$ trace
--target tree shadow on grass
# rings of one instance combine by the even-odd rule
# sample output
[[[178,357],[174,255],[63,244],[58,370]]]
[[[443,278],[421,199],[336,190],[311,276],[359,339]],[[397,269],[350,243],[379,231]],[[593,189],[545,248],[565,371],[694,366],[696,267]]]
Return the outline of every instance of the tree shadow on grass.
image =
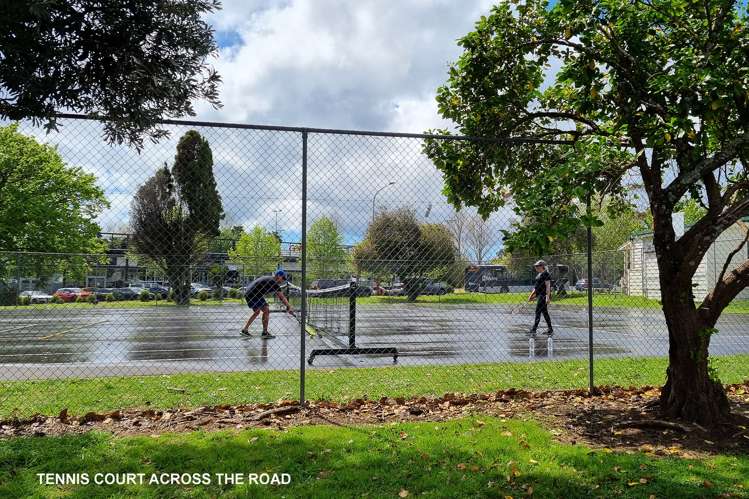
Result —
[[[650,404],[647,408],[627,406],[618,407],[609,405],[578,408],[568,414],[568,426],[590,443],[611,448],[630,449],[644,449],[662,455],[679,455],[732,454],[749,456],[749,418],[743,414],[749,414],[749,403],[734,400],[732,402],[732,413],[730,420],[714,428],[706,428],[676,421],[666,421],[659,418],[657,404]]]
[[[73,497],[212,497],[225,494],[230,497],[362,497],[397,497],[401,490],[407,490],[410,497],[427,493],[433,497],[473,497],[533,494],[537,496],[631,496],[684,497],[740,491],[735,484],[749,476],[749,458],[728,457],[690,461],[669,458],[653,459],[638,452],[630,455],[591,450],[583,446],[559,444],[535,422],[505,421],[489,417],[481,419],[472,418],[436,423],[412,423],[381,426],[326,426],[296,427],[285,431],[269,430],[224,431],[118,438],[101,432],[60,437],[20,438],[0,441],[0,496],[15,497],[62,495]],[[211,473],[211,485],[40,486],[36,473],[88,473],[92,481],[95,473],[144,473],[147,479],[153,473]],[[265,473],[290,473],[291,484],[280,486],[242,485],[220,486],[214,473]]]

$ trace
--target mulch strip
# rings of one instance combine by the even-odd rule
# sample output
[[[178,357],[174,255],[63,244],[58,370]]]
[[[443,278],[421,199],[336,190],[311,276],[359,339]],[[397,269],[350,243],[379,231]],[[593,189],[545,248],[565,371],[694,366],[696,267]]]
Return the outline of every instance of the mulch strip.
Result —
[[[660,389],[649,386],[636,388],[600,387],[598,394],[592,396],[585,390],[543,391],[535,392],[511,389],[490,393],[473,394],[447,393],[441,397],[385,398],[377,400],[358,399],[343,403],[312,401],[302,408],[296,401],[283,400],[270,404],[224,405],[188,409],[158,410],[126,410],[103,413],[90,412],[79,416],[70,415],[66,409],[56,416],[37,415],[26,419],[12,419],[0,421],[0,437],[60,435],[85,433],[94,430],[110,432],[115,435],[151,435],[155,437],[162,433],[225,429],[268,428],[284,429],[294,426],[316,424],[353,425],[410,422],[442,421],[473,415],[477,416],[488,415],[500,418],[530,418],[538,420],[562,442],[628,452],[640,451],[657,455],[674,455],[694,457],[718,453],[749,453],[749,379],[742,384],[728,385],[726,389],[732,404],[732,420],[713,429],[673,420],[668,421],[658,418],[657,402]]]

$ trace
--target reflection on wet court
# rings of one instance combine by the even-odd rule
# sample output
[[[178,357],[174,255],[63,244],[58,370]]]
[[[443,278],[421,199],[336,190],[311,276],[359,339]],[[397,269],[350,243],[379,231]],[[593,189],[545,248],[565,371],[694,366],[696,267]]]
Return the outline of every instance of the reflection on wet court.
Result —
[[[31,379],[76,376],[97,376],[185,372],[298,369],[300,361],[300,326],[295,319],[283,313],[272,313],[271,328],[277,338],[262,341],[257,330],[252,338],[241,338],[238,333],[247,313],[246,306],[228,303],[221,306],[68,309],[59,319],[51,311],[15,310],[0,314],[0,362],[2,379]],[[555,333],[551,343],[541,333],[531,342],[526,334],[532,321],[532,309],[499,304],[444,305],[393,303],[387,304],[359,304],[356,313],[356,339],[358,346],[378,348],[397,347],[399,365],[448,364],[471,364],[510,361],[522,362],[586,357],[588,352],[588,329],[586,308],[574,306],[558,306],[553,309]],[[667,328],[659,310],[599,309],[595,311],[594,352],[596,356],[635,357],[668,355]],[[711,355],[749,353],[749,328],[743,314],[724,314],[718,325],[720,332],[711,339]],[[317,357],[314,367],[368,367],[393,365],[392,356],[340,356]],[[314,348],[338,347],[348,340],[344,332],[336,337],[306,337],[306,355]]]

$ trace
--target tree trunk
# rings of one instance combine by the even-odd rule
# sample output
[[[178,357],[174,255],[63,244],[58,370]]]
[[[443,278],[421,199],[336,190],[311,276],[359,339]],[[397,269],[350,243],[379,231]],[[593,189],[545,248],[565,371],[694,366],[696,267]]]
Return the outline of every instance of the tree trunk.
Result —
[[[177,258],[178,261],[171,262],[168,266],[168,273],[170,285],[173,291],[173,299],[176,305],[189,305],[191,287],[190,278],[189,265],[187,265],[179,258]]]
[[[730,413],[730,405],[722,385],[718,379],[711,375],[708,363],[708,347],[714,324],[705,324],[700,321],[689,293],[674,292],[662,287],[663,308],[669,332],[669,366],[667,370],[667,381],[661,392],[660,403],[662,413],[667,417],[678,418],[708,426],[713,426],[727,419]]]

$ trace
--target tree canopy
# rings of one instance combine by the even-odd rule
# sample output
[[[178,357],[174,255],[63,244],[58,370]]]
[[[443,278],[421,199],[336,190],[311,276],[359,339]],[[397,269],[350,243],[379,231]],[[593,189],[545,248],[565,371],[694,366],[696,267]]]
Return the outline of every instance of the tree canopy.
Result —
[[[228,254],[232,262],[242,265],[242,270],[245,275],[251,275],[256,277],[273,272],[282,261],[281,254],[281,247],[280,243],[274,234],[260,226],[256,226],[248,233],[243,233],[239,238],[234,249],[229,251]]]
[[[56,150],[18,132],[18,125],[0,126],[0,251],[80,254],[101,253],[105,247],[98,239],[100,228],[96,221],[97,216],[109,205],[101,188],[97,185],[95,175],[84,172],[80,167],[66,165]],[[57,271],[77,272],[87,261],[72,256],[61,258],[37,256],[25,259],[24,277],[34,273],[40,277],[47,277]]]
[[[406,209],[382,212],[377,215],[369,226],[364,240],[354,248],[353,260],[356,267],[360,272],[366,272],[376,277],[388,275],[403,278],[423,276],[434,271],[445,271],[456,262],[457,254],[453,236],[447,228],[438,224],[419,224],[413,211]]]
[[[82,0],[52,1],[33,0],[20,2],[4,2],[0,24],[0,118],[16,120],[32,118],[46,122],[47,126],[55,128],[55,112],[66,110],[99,116],[105,121],[105,137],[112,142],[141,145],[144,134],[155,141],[168,133],[157,125],[160,118],[194,115],[193,102],[201,98],[219,107],[218,93],[219,75],[206,62],[217,49],[211,28],[201,16],[220,8],[218,0],[173,0],[169,1],[123,0],[92,2]]]
[[[312,279],[330,277],[337,277],[348,269],[348,254],[343,245],[343,238],[334,220],[329,217],[320,217],[312,223],[307,233],[307,241],[308,249],[307,256],[310,268],[309,275]]]
[[[95,175],[84,172],[80,167],[68,167],[54,148],[39,143],[32,138],[19,133],[17,125],[0,127],[0,248],[7,251],[59,252],[84,253],[101,248],[97,238],[100,228],[95,219],[108,204],[103,191],[96,183]]]
[[[448,82],[436,91],[440,114],[456,123],[459,134],[503,138],[498,142],[426,141],[424,149],[444,175],[448,199],[456,205],[470,204],[485,216],[510,201],[525,222],[506,235],[508,247],[546,251],[554,240],[568,236],[580,227],[602,223],[593,215],[576,209],[590,193],[608,196],[612,211],[626,204],[629,183],[641,184],[653,218],[653,237],[661,279],[662,299],[670,338],[668,380],[661,397],[664,413],[712,425],[728,413],[728,403],[721,385],[710,378],[707,359],[709,335],[722,311],[749,282],[749,261],[723,276],[701,304],[694,304],[691,292],[692,279],[703,256],[719,234],[749,212],[749,182],[746,171],[749,145],[749,34],[745,4],[733,1],[664,0],[650,1],[609,0],[560,1],[550,8],[545,1],[531,1],[499,4],[477,22],[473,31],[458,41],[464,52],[450,68]],[[679,202],[692,197],[707,206],[705,214],[680,237],[676,236],[671,217]],[[510,143],[521,136],[525,143]]]
[[[222,204],[213,175],[213,162],[209,143],[194,131],[187,131],[179,141],[173,168],[169,169],[166,165],[160,169],[138,189],[133,201],[131,211],[132,249],[141,258],[149,259],[166,272],[177,303],[188,304],[192,266],[201,260],[213,240],[219,233],[219,224],[223,216]]]

